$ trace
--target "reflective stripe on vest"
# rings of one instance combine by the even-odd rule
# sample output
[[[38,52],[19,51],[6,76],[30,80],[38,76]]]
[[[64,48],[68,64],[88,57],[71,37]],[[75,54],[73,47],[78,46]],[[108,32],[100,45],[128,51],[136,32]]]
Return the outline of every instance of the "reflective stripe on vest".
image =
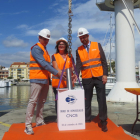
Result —
[[[60,78],[56,76],[52,76],[52,79],[60,79]],[[64,81],[66,81],[65,79]]]
[[[93,68],[98,67],[103,65],[101,64],[98,64],[96,65],[87,66],[87,67],[82,66],[81,70],[85,70],[91,68]]]
[[[63,67],[65,62],[61,55],[59,53],[55,53],[57,54],[54,54],[55,59],[59,69],[62,70],[63,70]],[[55,75],[53,75],[52,78],[52,87],[53,87],[57,88],[59,83],[59,79],[60,81],[59,77],[58,77]],[[67,62],[66,63],[64,72],[66,72],[67,69],[72,67],[72,62],[70,56],[69,58],[67,54],[66,58],[67,56]],[[67,85],[66,80],[64,80],[62,79],[60,86],[60,88],[64,88],[68,86]]]
[[[37,63],[36,61],[30,61],[30,64]],[[49,62],[48,61],[48,63],[49,63]]]
[[[85,79],[93,77],[98,77],[103,75],[103,70],[101,62],[100,53],[98,46],[98,43],[96,42],[91,42],[89,52],[89,54],[84,47],[85,46],[80,46],[78,49],[78,53],[80,57],[82,64],[81,73],[82,71],[82,78]]]
[[[50,72],[46,70],[42,67],[41,66],[40,64],[36,62],[36,61],[33,57],[30,51],[30,79],[48,79],[50,76]],[[36,44],[30,48],[32,49],[35,45],[36,47],[36,45],[40,47],[44,53],[43,56],[46,61],[50,63],[50,57],[48,53],[45,49],[43,45],[39,43]]]
[[[46,70],[44,68],[40,67],[30,67],[30,70]]]
[[[82,66],[83,65],[92,61],[100,61],[100,58],[93,58],[95,59],[90,59],[86,61],[82,62]]]
[[[30,64],[37,63],[36,61],[30,61]]]

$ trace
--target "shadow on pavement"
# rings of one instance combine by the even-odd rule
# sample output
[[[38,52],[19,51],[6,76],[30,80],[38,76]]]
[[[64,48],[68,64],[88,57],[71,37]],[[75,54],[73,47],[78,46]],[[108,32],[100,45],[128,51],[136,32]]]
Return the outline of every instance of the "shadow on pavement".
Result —
[[[133,124],[120,124],[117,126],[120,126],[125,130],[130,133],[132,132],[132,128]],[[134,128],[133,129],[133,134],[136,135],[140,136],[140,124],[135,124]]]
[[[44,118],[45,123],[58,122],[56,121],[57,117],[57,116],[48,116]]]
[[[7,112],[0,112],[0,117],[8,113],[9,113],[9,111]]]

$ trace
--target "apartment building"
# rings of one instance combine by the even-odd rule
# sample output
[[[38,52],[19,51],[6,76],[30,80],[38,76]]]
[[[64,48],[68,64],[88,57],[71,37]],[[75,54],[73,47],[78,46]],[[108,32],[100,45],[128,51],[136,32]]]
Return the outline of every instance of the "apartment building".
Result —
[[[0,65],[0,79],[7,79],[7,78],[9,75],[9,69],[4,67]]]
[[[12,64],[11,65],[9,69],[9,73],[10,77],[12,77],[14,79],[29,79],[29,63],[21,62],[15,62]]]

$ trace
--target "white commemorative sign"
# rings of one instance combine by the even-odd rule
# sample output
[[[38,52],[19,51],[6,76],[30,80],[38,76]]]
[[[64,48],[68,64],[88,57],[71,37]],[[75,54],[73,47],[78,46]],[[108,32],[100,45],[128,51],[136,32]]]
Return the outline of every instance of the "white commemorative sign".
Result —
[[[57,117],[58,129],[61,130],[74,130],[85,129],[85,103],[84,90],[81,89],[77,90],[59,89],[58,90],[58,94],[57,111]]]

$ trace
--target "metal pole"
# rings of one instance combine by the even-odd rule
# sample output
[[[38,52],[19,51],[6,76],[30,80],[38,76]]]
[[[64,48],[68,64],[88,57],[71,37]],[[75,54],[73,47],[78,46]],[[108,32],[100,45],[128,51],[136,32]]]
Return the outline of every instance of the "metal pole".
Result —
[[[111,51],[112,39],[112,12],[110,15],[110,77],[111,75]]]
[[[71,69],[69,67],[66,72],[67,78],[67,86],[68,90],[72,90],[73,89],[71,76]]]

